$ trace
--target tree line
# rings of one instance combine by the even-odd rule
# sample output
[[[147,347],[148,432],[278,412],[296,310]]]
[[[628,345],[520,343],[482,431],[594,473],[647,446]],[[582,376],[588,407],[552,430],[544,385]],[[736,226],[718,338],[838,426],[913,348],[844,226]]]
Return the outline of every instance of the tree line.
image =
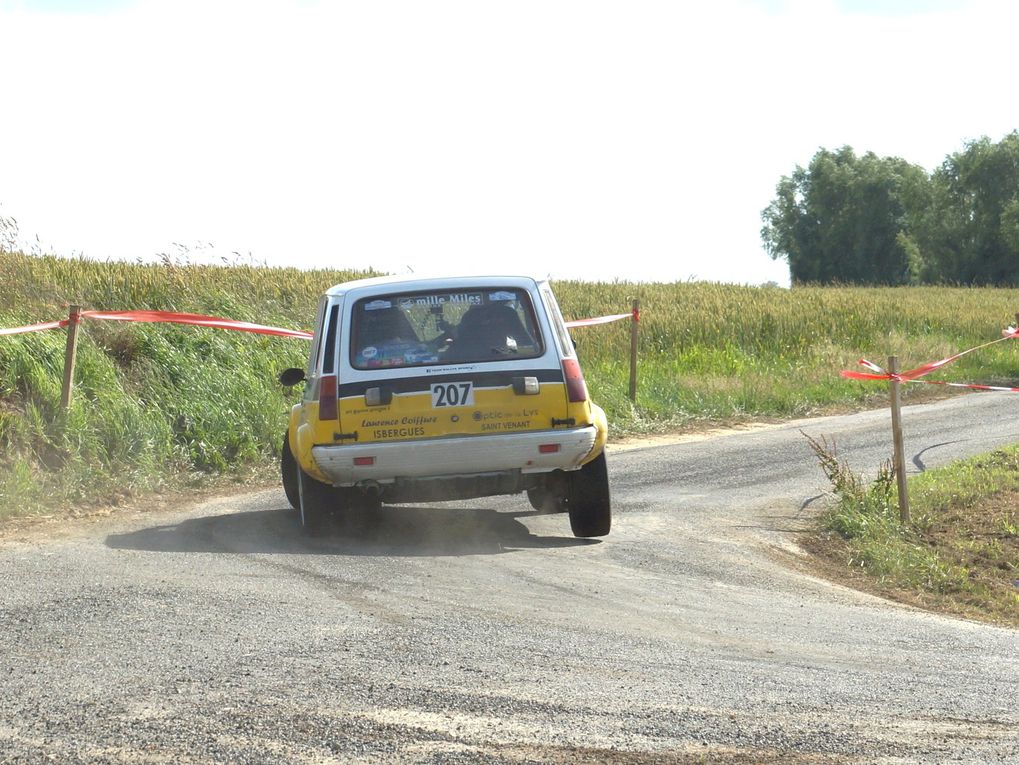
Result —
[[[775,197],[762,212],[762,241],[771,258],[787,260],[792,283],[830,283],[889,285],[932,284],[1019,285],[1019,132],[1014,131],[995,143],[986,137],[967,142],[963,150],[950,155],[933,173],[900,158],[880,157],[871,152],[858,157],[848,145],[837,150],[819,149],[806,169],[799,166],[777,184]]]

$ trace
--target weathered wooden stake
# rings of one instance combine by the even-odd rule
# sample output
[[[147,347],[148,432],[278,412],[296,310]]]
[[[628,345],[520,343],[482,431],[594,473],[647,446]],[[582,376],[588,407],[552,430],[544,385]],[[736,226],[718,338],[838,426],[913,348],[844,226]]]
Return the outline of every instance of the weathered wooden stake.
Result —
[[[903,436],[901,424],[900,381],[894,377],[891,381],[891,405],[894,453],[894,469],[897,480],[900,520],[905,524],[910,523],[910,514],[904,455]],[[898,360],[897,356],[890,356],[888,362],[888,371],[893,375],[897,375],[899,371]]]
[[[73,382],[76,358],[77,340],[81,309],[79,305],[70,305],[69,322],[67,328],[67,338],[65,355],[64,374],[61,401],[61,407],[66,410],[70,407],[73,395]]]
[[[629,389],[629,397],[632,402],[636,403],[637,386],[637,369],[638,335],[640,302],[637,298],[632,301],[632,311],[630,333],[630,366]]]

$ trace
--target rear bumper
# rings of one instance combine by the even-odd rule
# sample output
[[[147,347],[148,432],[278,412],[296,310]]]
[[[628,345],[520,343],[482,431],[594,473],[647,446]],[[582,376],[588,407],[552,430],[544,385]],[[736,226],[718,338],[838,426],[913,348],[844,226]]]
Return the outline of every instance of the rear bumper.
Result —
[[[577,469],[598,443],[598,430],[595,425],[567,430],[526,431],[518,433],[361,444],[314,446],[311,451],[317,467],[335,486],[351,486],[362,482],[393,483],[401,479],[441,478],[513,471],[523,474]],[[543,453],[538,447],[558,443],[559,451]],[[355,459],[374,458],[371,465],[355,465]]]

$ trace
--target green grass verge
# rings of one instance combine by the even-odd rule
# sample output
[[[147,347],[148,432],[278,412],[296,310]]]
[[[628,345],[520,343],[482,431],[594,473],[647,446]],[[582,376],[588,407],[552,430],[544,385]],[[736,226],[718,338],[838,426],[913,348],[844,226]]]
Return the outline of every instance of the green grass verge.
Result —
[[[306,341],[176,325],[140,324],[85,320],[80,328],[74,404],[66,413],[59,406],[66,332],[50,331],[0,338],[0,518],[120,501],[134,494],[270,475],[293,396],[276,382],[277,372],[289,366],[305,366],[308,350]],[[322,290],[328,285],[367,274],[350,271],[301,272],[291,269],[124,264],[0,254],[0,328],[66,317],[68,303],[105,310],[154,309],[208,314],[293,328],[307,328]]]
[[[904,524],[899,517],[897,489],[890,470],[886,465],[873,483],[866,484],[839,461],[829,443],[810,441],[833,486],[835,501],[821,517],[819,533],[807,539],[806,546],[826,560],[840,580],[847,574],[861,587],[913,604],[966,617],[1019,626],[1019,446],[999,450],[928,471],[909,479],[910,521]]]

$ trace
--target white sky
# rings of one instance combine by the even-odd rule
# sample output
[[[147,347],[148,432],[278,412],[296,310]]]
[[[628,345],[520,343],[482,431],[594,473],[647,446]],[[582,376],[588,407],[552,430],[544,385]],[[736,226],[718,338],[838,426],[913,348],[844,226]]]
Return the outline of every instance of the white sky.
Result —
[[[270,264],[412,270],[507,270],[604,280],[788,282],[787,267],[763,253],[760,212],[771,201],[777,181],[824,146],[903,157],[930,169],[982,134],[997,140],[1018,127],[1014,56],[1019,4],[1005,0],[716,0],[712,2],[411,0],[340,2],[173,0],[0,0],[0,214],[17,218],[25,244],[66,255],[147,260],[179,243],[203,263],[236,252]]]

